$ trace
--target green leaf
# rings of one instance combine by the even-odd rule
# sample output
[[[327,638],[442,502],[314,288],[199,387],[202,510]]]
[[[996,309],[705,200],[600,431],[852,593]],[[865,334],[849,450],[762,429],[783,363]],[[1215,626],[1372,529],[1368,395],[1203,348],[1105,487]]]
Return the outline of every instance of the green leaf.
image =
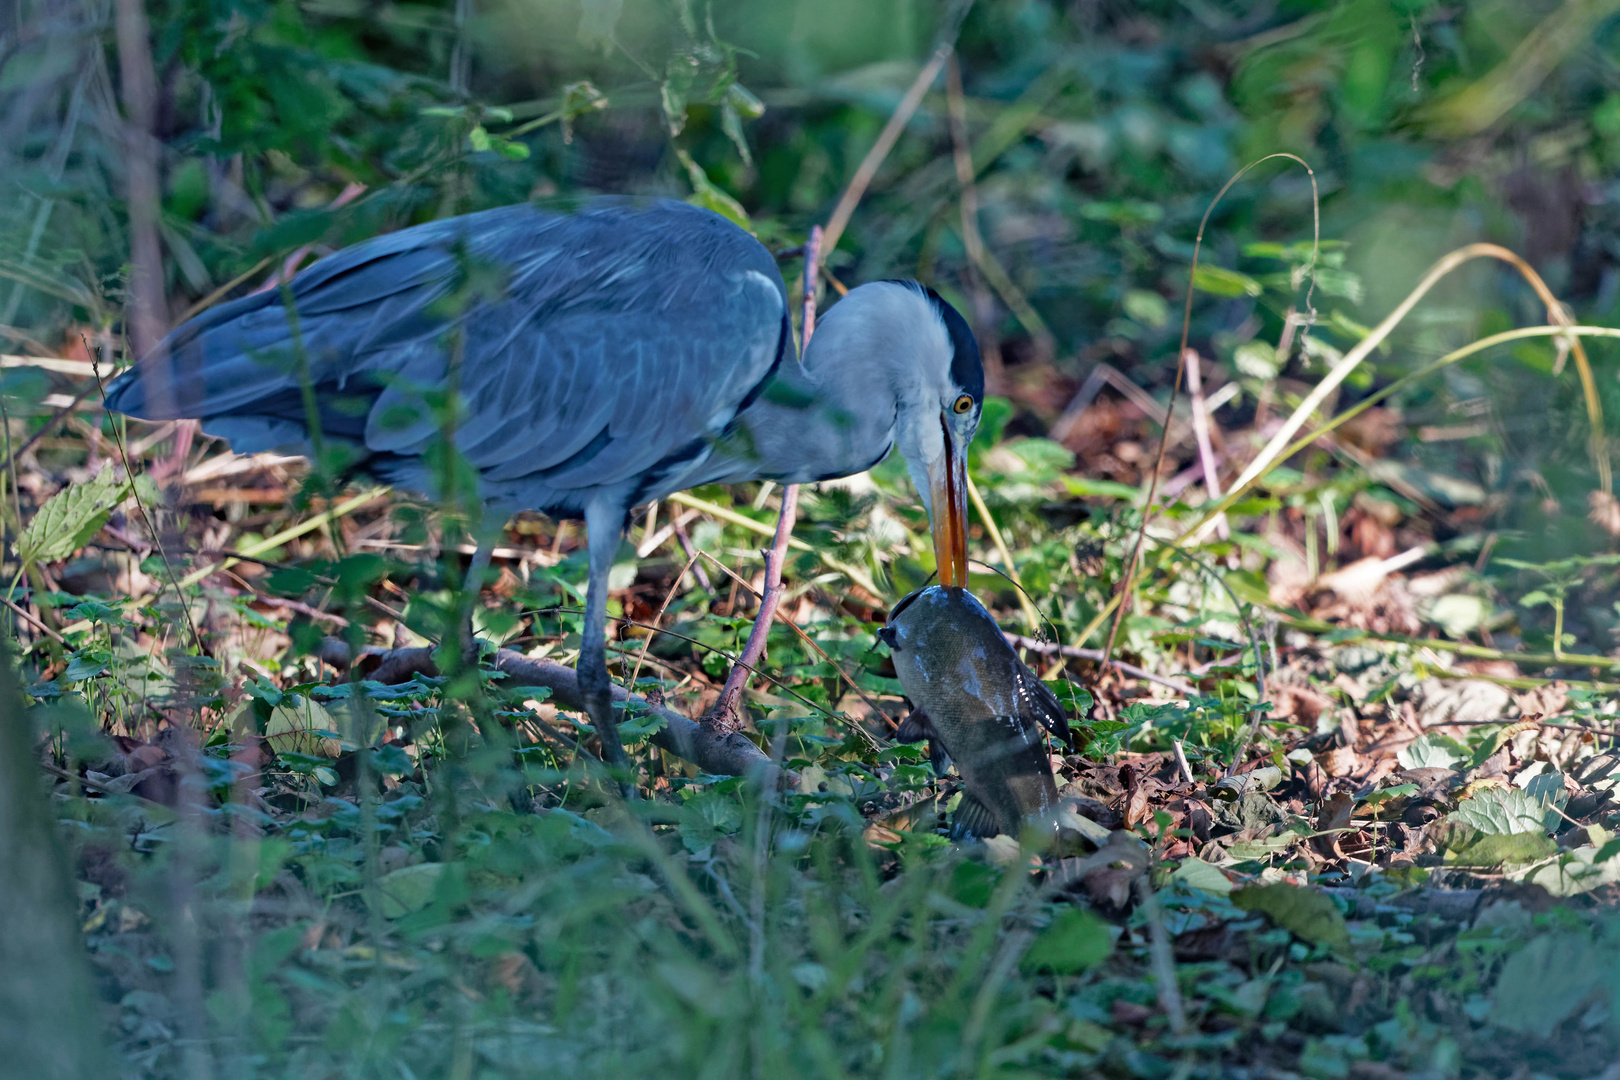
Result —
[[[1620,880],[1620,861],[1601,862],[1601,850],[1589,845],[1561,853],[1556,860],[1542,859],[1539,863],[1518,871],[1509,871],[1507,875],[1511,880],[1527,882],[1542,886],[1551,896],[1564,897],[1579,895]],[[1553,845],[1553,841],[1549,838],[1546,843]]]
[[[1116,498],[1130,501],[1135,499],[1142,493],[1137,487],[1118,482],[1077,476],[1061,476],[1061,481],[1070,494],[1082,496],[1095,496]]]
[[[1350,944],[1348,929],[1342,914],[1331,898],[1319,892],[1281,883],[1242,888],[1232,894],[1233,902],[1242,910],[1260,912],[1268,916],[1276,925],[1313,944],[1321,944],[1340,952],[1348,952]]]
[[[422,863],[393,871],[378,878],[376,884],[377,891],[381,898],[381,914],[388,919],[397,919],[422,909],[433,899],[437,887],[447,868],[447,863]]]
[[[265,740],[278,754],[289,752],[335,759],[341,750],[337,742],[320,734],[336,729],[336,722],[324,707],[310,698],[288,693],[274,706],[264,727]]]
[[[1522,866],[1550,858],[1557,850],[1556,842],[1540,832],[1490,833],[1448,819],[1444,828],[1436,832],[1435,836],[1445,854],[1445,860],[1448,865],[1495,869],[1505,866]]]
[[[1207,264],[1198,266],[1193,275],[1193,285],[1197,290],[1214,295],[1230,298],[1259,296],[1263,290],[1262,285],[1252,277],[1237,271]]]
[[[1540,834],[1545,831],[1544,817],[1548,811],[1528,794],[1518,788],[1492,787],[1478,792],[1462,802],[1448,819],[1490,835],[1508,835],[1522,833]]]
[[[1186,857],[1171,875],[1171,879],[1196,889],[1220,895],[1230,894],[1233,890],[1232,882],[1222,871],[1213,865],[1194,856]]]
[[[740,807],[735,799],[719,792],[705,791],[693,797],[682,807],[681,822],[678,828],[684,845],[689,851],[698,852],[712,845],[719,837],[736,832],[742,825],[742,815]]]
[[[1536,937],[1506,961],[1498,981],[1490,1014],[1491,1023],[1508,1030],[1547,1038],[1556,1026],[1579,1009],[1604,975],[1606,963],[1585,935],[1557,933]]]
[[[1167,301],[1158,293],[1139,289],[1133,289],[1126,292],[1122,302],[1126,315],[1138,322],[1154,329],[1161,329],[1168,323],[1170,311]]]
[[[1369,810],[1383,803],[1411,795],[1419,790],[1419,785],[1408,783],[1381,789],[1373,792],[1360,802],[1363,808]]]
[[[128,478],[120,478],[110,467],[88,481],[73,484],[54,495],[38,510],[18,540],[18,554],[24,563],[33,565],[65,559],[85,544],[106,522],[112,511],[130,494],[132,486]]]
[[[71,657],[66,669],[58,679],[64,684],[77,683],[100,675],[108,670],[109,658],[105,655],[98,655],[92,652],[77,654]]]
[[[1111,954],[1115,945],[1108,924],[1090,912],[1079,908],[1068,908],[1059,913],[1050,925],[1036,937],[1019,964],[1023,971],[1050,971],[1062,974],[1080,973],[1097,966]]]
[[[1431,768],[1452,769],[1468,758],[1469,753],[1466,747],[1451,737],[1437,734],[1425,734],[1412,741],[1400,750],[1397,756],[1398,762],[1404,769]]]

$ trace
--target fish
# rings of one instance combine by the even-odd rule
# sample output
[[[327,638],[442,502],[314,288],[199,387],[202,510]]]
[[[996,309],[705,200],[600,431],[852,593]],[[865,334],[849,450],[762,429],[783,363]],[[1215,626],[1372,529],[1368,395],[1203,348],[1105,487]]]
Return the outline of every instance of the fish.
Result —
[[[931,586],[913,592],[896,604],[878,635],[890,648],[899,681],[914,707],[895,736],[903,742],[928,738],[936,772],[943,772],[945,754],[956,763],[965,791],[952,818],[952,835],[982,837],[1006,834],[1017,838],[1028,821],[1055,826],[1059,798],[1041,729],[1045,728],[1072,748],[1074,741],[1064,709],[1050,689],[1019,659],[993,618],[973,595],[961,587]]]

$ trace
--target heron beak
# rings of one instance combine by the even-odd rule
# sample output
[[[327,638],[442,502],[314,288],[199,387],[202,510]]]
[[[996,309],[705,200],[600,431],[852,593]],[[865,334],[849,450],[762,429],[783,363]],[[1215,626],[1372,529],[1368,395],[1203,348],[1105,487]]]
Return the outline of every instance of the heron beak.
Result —
[[[945,453],[931,464],[928,471],[931,491],[931,529],[940,583],[947,586],[965,587],[968,582],[966,540],[967,519],[966,448],[956,445],[948,425],[943,420]]]

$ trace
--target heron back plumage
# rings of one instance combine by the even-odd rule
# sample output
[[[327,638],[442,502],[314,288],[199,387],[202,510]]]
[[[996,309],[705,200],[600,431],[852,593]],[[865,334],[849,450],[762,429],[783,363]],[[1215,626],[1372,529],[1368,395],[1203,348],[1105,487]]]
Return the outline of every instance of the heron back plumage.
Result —
[[[181,326],[110,389],[109,407],[149,419],[196,417],[240,451],[309,449],[303,380],[314,390],[322,436],[352,445],[366,471],[424,492],[434,485],[423,455],[447,428],[442,390],[453,382],[463,403],[453,428],[457,449],[479,472],[486,502],[577,515],[591,492],[620,486],[628,504],[690,469],[791,348],[785,288],[773,258],[754,238],[714,213],[676,201],[596,200],[578,212],[559,215],[525,204],[420,225],[355,245],[313,264],[283,287],[224,304]]]

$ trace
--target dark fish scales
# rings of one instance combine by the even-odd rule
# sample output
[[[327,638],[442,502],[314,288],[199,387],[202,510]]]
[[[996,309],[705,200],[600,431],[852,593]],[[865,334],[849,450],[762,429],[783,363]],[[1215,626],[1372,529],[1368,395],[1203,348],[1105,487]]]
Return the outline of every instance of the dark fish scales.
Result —
[[[965,589],[934,585],[915,592],[896,605],[879,636],[890,646],[898,678],[915,707],[898,734],[905,742],[925,738],[955,761],[964,783],[964,794],[953,819],[953,831],[977,836],[1018,835],[1026,821],[1053,819],[1058,809],[1058,795],[1040,728],[1073,745],[1066,714],[1055,696],[1017,656],[986,609]]]

